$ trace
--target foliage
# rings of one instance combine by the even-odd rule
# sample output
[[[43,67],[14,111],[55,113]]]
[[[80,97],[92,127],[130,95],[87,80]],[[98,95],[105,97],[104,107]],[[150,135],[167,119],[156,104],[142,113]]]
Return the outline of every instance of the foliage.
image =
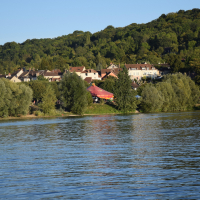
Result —
[[[119,110],[115,107],[117,106],[105,104],[102,105],[98,103],[94,104],[93,104],[89,106],[88,106],[85,112],[85,114],[120,114],[123,112]]]
[[[42,95],[42,102],[40,103],[40,107],[42,110],[44,114],[49,114],[51,110],[54,110],[55,109],[56,97],[55,93],[53,89],[50,85],[48,85],[45,92]]]
[[[163,103],[163,99],[161,94],[162,93],[158,91],[153,85],[149,84],[147,84],[144,88],[141,94],[142,98],[141,105],[143,111],[148,112],[153,112],[160,111],[161,109],[161,107]]]
[[[47,81],[49,80],[43,77],[45,76],[39,75],[37,78],[37,80],[43,81]]]
[[[109,92],[114,93],[114,90],[116,78],[112,76],[108,76],[108,78],[106,78],[103,82],[102,80],[102,84],[100,86],[101,88]]]
[[[28,113],[32,98],[32,90],[28,87],[24,85],[17,85],[17,84],[5,79],[0,79],[0,117],[16,116],[20,115],[24,115]]]
[[[128,77],[128,72],[126,68],[124,67],[123,71],[120,71],[118,75],[118,79],[115,80],[114,93],[114,98],[119,110],[121,110],[126,113],[127,112],[131,110],[135,110],[136,108],[136,94],[135,90],[132,90],[131,86],[132,80],[131,82],[129,75]]]
[[[61,99],[63,103],[63,106],[69,110],[70,111],[76,114],[83,114],[86,108],[88,103],[87,100],[87,91],[83,80],[74,72],[75,73],[71,73],[67,72],[60,83]]]
[[[88,90],[86,93],[88,106],[89,106],[93,103],[93,99],[91,94]]]
[[[150,84],[147,84],[144,88],[141,95],[142,97],[141,105],[141,109],[145,112],[167,111],[183,111],[188,110],[193,108],[198,101],[200,96],[200,92],[198,87],[199,86],[195,85],[195,82],[191,80],[191,78],[186,75],[179,73],[176,74],[164,76],[163,82],[158,83],[154,86]]]
[[[58,86],[58,82],[49,82],[45,80],[46,81],[42,80],[34,80],[36,81],[24,82],[19,84],[25,84],[30,87],[33,91],[33,100],[36,100],[36,103],[41,101],[42,99],[43,94],[46,92],[46,88],[50,85],[53,89],[56,95],[56,98],[59,99],[60,99],[60,92]]]

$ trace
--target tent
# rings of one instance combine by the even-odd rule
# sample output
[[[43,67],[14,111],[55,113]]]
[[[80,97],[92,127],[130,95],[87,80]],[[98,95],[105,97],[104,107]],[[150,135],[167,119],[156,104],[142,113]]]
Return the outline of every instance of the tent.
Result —
[[[86,89],[90,92],[93,97],[96,97],[104,99],[109,99],[113,98],[114,94],[113,96],[113,93],[111,93],[102,89],[98,87],[93,83],[93,84]]]

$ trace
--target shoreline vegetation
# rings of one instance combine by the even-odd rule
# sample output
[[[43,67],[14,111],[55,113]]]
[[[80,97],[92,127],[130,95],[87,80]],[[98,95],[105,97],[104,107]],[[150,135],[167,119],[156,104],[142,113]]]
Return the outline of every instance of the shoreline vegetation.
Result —
[[[12,116],[3,118],[0,118],[0,121],[9,120],[33,119],[44,118],[49,118],[66,117],[79,117],[97,115],[111,115],[136,114],[153,114],[151,113],[145,112],[141,112],[138,110],[126,113],[121,112],[116,109],[115,110],[112,108],[107,110],[107,112],[105,111],[105,107],[110,106],[108,105],[104,104],[102,109],[102,105],[98,104],[94,104],[90,106],[89,106],[85,113],[82,115],[76,114],[69,112],[67,112],[65,111],[59,114],[55,115],[42,115],[38,116],[33,113],[34,114],[21,115],[16,117]],[[177,112],[183,112],[196,111],[200,111],[200,104],[196,104],[193,109],[185,111],[174,111]],[[156,113],[169,113],[167,112],[153,112]],[[91,112],[93,111],[94,113]]]
[[[112,101],[110,100],[99,99],[98,103],[94,103],[92,95],[88,90],[83,80],[75,73],[67,73],[57,86],[57,91],[60,95],[56,95],[56,90],[48,83],[41,91],[40,89],[45,85],[43,81],[36,81],[31,82],[32,88],[24,84],[17,84],[5,79],[0,79],[0,115],[1,119],[16,119],[42,117],[82,116],[87,115],[116,114],[128,114],[133,113],[137,110],[142,113],[169,112],[196,110],[200,110],[200,92],[199,88],[191,78],[181,73],[168,75],[164,76],[160,82],[154,82],[145,83],[136,91],[131,88],[131,81],[126,68],[118,73],[118,78],[111,79],[106,79],[103,83],[109,83],[109,88],[113,90],[114,97]],[[136,98],[137,94],[141,97]]]

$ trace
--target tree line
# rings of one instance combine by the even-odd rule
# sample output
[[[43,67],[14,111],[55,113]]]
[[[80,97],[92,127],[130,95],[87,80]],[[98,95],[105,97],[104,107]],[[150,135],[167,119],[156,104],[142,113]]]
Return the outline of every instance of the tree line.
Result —
[[[68,71],[60,82],[50,82],[43,80],[39,80],[27,82],[14,83],[4,78],[0,79],[0,117],[25,115],[30,111],[29,109],[31,104],[36,104],[44,115],[53,115],[56,107],[64,109],[69,112],[82,115],[88,107],[93,102],[92,95],[86,90],[89,85],[75,73],[69,73]],[[103,81],[95,81],[98,86],[114,94],[114,101],[112,105],[113,106],[124,113],[136,111],[137,107],[141,112],[158,112],[191,110],[198,103],[200,95],[199,88],[191,78],[185,74],[180,73],[165,75],[161,81],[156,83],[144,83],[137,92],[131,88],[132,81],[128,75],[128,70],[124,67],[123,71],[120,71],[117,78],[111,77]],[[142,96],[137,100],[136,96],[138,94]]]

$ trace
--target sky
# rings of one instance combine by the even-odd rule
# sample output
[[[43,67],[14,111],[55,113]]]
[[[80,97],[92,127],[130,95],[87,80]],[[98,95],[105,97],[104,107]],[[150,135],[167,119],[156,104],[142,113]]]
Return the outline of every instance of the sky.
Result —
[[[103,30],[109,25],[116,27],[124,27],[130,24],[135,23],[139,24],[143,23],[147,23],[157,18],[161,15],[179,11],[180,10],[190,10],[194,8],[200,8],[200,0],[148,0],[80,0],[0,0],[0,45],[3,45],[8,42],[13,42],[21,43],[27,40],[27,39],[54,38],[72,33],[76,30],[87,31],[94,33]]]

